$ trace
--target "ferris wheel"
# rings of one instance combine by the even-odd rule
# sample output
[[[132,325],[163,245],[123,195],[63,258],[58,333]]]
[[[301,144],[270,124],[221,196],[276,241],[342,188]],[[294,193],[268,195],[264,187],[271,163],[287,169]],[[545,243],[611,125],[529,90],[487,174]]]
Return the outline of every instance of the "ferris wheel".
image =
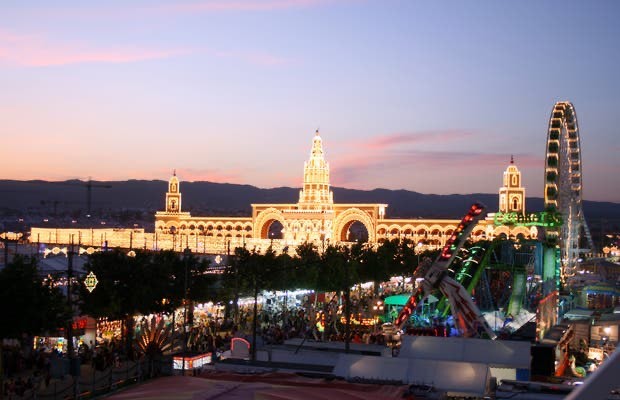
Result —
[[[573,274],[580,252],[586,252],[593,251],[594,247],[588,227],[586,223],[582,207],[582,171],[579,129],[576,113],[572,102],[556,102],[551,114],[548,128],[545,164],[545,179],[544,202],[545,208],[553,208],[560,212],[564,221],[559,234],[560,251],[563,274],[568,277]],[[589,249],[580,248],[580,239],[585,236]]]

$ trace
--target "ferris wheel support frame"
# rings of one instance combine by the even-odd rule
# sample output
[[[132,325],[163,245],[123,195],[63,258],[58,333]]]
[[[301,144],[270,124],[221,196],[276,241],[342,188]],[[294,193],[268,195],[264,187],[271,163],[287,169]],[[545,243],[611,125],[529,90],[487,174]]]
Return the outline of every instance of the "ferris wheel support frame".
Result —
[[[579,259],[580,252],[594,250],[592,239],[584,215],[582,205],[582,173],[580,139],[577,116],[573,104],[567,101],[562,101],[555,104],[552,110],[548,126],[545,163],[544,192],[544,201],[545,209],[554,209],[561,213],[564,222],[558,231],[548,233],[558,236],[559,241],[562,267],[561,269],[562,279],[573,274]],[[583,249],[579,247],[582,229],[591,249]]]

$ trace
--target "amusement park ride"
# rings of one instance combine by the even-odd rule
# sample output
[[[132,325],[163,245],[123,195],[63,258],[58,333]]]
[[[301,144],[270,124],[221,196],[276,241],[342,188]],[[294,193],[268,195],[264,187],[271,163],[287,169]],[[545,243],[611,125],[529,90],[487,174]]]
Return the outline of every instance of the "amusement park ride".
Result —
[[[579,130],[575,111],[571,102],[558,102],[553,107],[548,127],[545,168],[544,211],[535,213],[500,212],[493,214],[494,225],[530,227],[537,235],[536,240],[542,251],[536,254],[537,262],[541,267],[540,272],[544,296],[554,295],[557,304],[557,294],[566,278],[574,275],[581,254],[595,251],[582,207],[582,184]],[[494,339],[496,335],[481,314],[480,310],[472,300],[472,292],[484,270],[495,244],[477,245],[469,249],[462,248],[470,233],[479,220],[483,218],[484,205],[474,204],[446,243],[437,259],[431,264],[421,264],[414,273],[420,284],[400,313],[394,324],[400,330],[415,311],[433,292],[440,291],[444,297],[440,305],[444,317],[448,312],[447,302],[457,325],[463,336],[487,336]],[[526,290],[527,274],[522,265],[520,270],[513,271],[512,294],[507,309],[508,313],[518,311]],[[460,251],[467,254],[462,258],[456,254]],[[580,247],[583,238],[587,245]]]
[[[420,264],[414,272],[416,279],[420,281],[418,288],[411,296],[394,323],[395,328],[402,329],[415,311],[417,306],[424,303],[433,293],[441,292],[440,300],[437,309],[442,317],[446,317],[450,309],[459,332],[465,337],[484,336],[495,340],[496,335],[483,316],[479,308],[472,299],[472,294],[484,275],[486,269],[499,270],[510,270],[513,276],[511,281],[507,286],[512,289],[509,300],[504,303],[507,315],[517,315],[521,309],[527,292],[528,271],[525,264],[491,261],[495,251],[505,251],[504,247],[510,247],[514,252],[514,247],[528,247],[525,241],[516,246],[515,242],[497,239],[491,242],[477,242],[465,249],[464,244],[478,220],[484,217],[484,206],[476,202],[469,210],[434,262]],[[535,213],[520,214],[506,213],[495,213],[496,224],[503,224],[536,227],[538,232],[537,242],[541,252],[526,250],[526,254],[531,258],[527,267],[532,272],[533,264],[538,264],[541,284],[539,288],[542,296],[547,296],[558,291],[562,283],[561,276],[560,252],[558,246],[558,236],[563,220],[561,214],[552,210]]]
[[[478,308],[473,302],[469,293],[459,282],[448,276],[448,269],[457,253],[469,236],[476,223],[484,216],[483,212],[485,208],[482,204],[474,203],[446,243],[437,259],[429,267],[423,263],[413,275],[423,277],[416,292],[411,295],[407,303],[401,311],[395,322],[396,328],[401,329],[418,305],[433,293],[438,288],[449,301],[453,316],[464,336],[477,336],[484,333],[494,340],[496,335],[486,321]]]
[[[557,210],[563,218],[564,222],[559,233],[562,268],[562,275],[572,275],[577,264],[580,253],[593,251],[594,247],[590,232],[586,223],[582,206],[582,177],[580,140],[578,123],[576,114],[573,104],[565,101],[555,103],[549,122],[545,164],[544,208]],[[580,239],[585,236],[588,248],[580,248]]]

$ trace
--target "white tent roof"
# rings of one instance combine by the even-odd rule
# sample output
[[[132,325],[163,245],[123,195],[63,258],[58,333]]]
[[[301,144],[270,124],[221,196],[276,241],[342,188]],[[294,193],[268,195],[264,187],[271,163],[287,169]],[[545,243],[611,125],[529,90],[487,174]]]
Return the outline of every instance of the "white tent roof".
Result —
[[[594,311],[593,310],[575,309],[574,309],[569,311],[564,314],[564,318],[571,319],[571,320],[576,319],[588,319],[593,315]]]
[[[451,337],[411,336],[401,336],[402,341],[399,358],[423,360],[457,361],[469,363],[481,363],[492,367],[513,368],[530,368],[530,342],[525,342],[482,339]]]
[[[334,375],[347,379],[356,378],[362,378],[372,380],[386,380],[399,381],[409,384],[431,385],[439,391],[472,396],[484,396],[487,390],[490,375],[489,368],[484,364],[461,362],[380,357],[345,354],[341,354],[333,371]]]
[[[43,272],[49,273],[62,272],[66,273],[68,266],[68,261],[67,257],[63,255],[57,256],[51,256],[46,258],[42,258],[38,259],[39,269]],[[84,272],[84,265],[87,261],[86,257],[73,256],[73,267],[74,271],[79,272]]]

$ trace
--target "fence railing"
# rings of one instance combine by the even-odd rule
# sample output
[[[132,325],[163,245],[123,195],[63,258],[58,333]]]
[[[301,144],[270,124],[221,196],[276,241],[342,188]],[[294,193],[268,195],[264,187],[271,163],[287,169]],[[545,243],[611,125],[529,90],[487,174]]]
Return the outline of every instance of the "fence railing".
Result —
[[[99,371],[93,368],[91,373],[84,374],[76,379],[69,375],[59,380],[54,380],[44,387],[41,383],[36,381],[35,388],[27,390],[22,395],[10,394],[5,398],[25,400],[35,399],[48,400],[81,399],[91,399],[117,390],[124,387],[161,376],[172,374],[172,358],[164,357],[156,360],[145,359],[135,362],[128,362],[119,367],[111,367],[103,371]]]

